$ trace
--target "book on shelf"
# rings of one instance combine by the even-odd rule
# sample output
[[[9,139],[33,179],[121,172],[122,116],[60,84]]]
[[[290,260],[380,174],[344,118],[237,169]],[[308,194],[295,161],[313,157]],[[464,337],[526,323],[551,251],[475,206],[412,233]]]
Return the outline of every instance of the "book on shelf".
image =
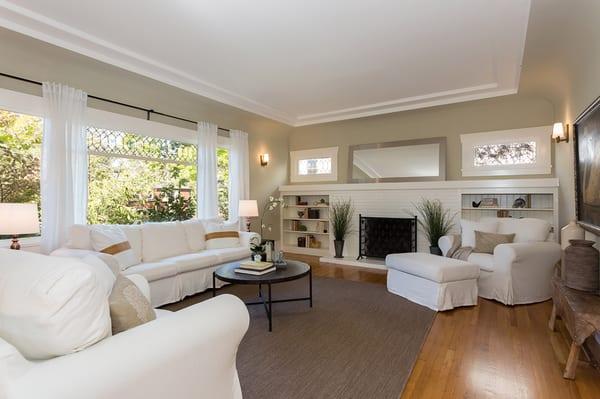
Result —
[[[245,274],[258,276],[267,274],[272,272],[276,270],[276,267],[271,267],[269,268],[261,271],[257,270],[252,270],[240,268],[234,270],[235,273]]]
[[[240,269],[252,270],[257,271],[262,271],[270,268],[273,266],[273,262],[261,262],[263,261],[258,262],[250,260],[246,260],[248,261],[244,261],[240,262]]]

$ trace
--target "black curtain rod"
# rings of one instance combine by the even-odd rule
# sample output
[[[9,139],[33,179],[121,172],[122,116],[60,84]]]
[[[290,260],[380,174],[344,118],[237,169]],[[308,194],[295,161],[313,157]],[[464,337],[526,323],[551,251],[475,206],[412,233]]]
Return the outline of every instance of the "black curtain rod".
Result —
[[[89,98],[109,103],[133,109],[146,112],[147,116],[147,120],[150,120],[150,115],[153,114],[185,122],[192,123],[197,125],[199,122],[188,119],[164,113],[150,109],[117,101],[87,94]],[[0,76],[1,76],[28,83],[37,85],[42,86],[42,82],[37,81],[13,75],[0,72]],[[229,133],[230,129],[218,127],[218,129]]]

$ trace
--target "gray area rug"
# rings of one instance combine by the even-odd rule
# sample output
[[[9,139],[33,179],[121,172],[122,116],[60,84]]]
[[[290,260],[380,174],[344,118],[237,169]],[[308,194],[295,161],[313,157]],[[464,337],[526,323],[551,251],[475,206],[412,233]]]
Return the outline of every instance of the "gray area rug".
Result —
[[[435,312],[387,292],[384,285],[325,278],[313,278],[313,309],[309,308],[308,301],[273,304],[273,332],[268,333],[268,321],[263,307],[257,305],[249,307],[251,318],[250,327],[239,348],[237,363],[244,399],[380,398],[398,399],[404,387],[434,318]],[[308,280],[303,279],[273,286],[273,299],[308,296]],[[226,286],[218,293],[232,293],[247,301],[256,298],[257,290],[256,286]],[[173,310],[210,298],[211,293],[203,293],[166,307]]]

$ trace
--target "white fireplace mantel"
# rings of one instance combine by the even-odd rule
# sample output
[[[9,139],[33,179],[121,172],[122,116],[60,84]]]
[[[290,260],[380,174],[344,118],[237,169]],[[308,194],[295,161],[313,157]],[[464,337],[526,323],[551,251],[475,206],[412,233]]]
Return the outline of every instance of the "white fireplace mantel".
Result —
[[[372,191],[395,190],[413,190],[432,189],[436,190],[451,189],[492,189],[521,188],[525,189],[536,188],[559,188],[559,178],[535,178],[533,179],[498,179],[464,180],[431,181],[415,182],[381,183],[330,184],[305,184],[283,185],[278,188],[281,193],[294,193],[298,192],[307,193],[316,193],[342,191]]]

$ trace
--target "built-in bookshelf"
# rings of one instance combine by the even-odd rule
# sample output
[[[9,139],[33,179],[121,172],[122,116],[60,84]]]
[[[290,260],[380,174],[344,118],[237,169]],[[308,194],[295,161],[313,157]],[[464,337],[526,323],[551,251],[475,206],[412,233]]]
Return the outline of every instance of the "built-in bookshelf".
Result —
[[[325,256],[329,254],[330,233],[329,212],[329,195],[284,195],[284,204],[281,214],[282,249],[286,252],[321,256]]]
[[[461,216],[462,218],[476,221],[488,217],[529,218],[534,218],[546,220],[552,225],[552,233],[555,234],[558,224],[557,200],[556,193],[552,192],[501,192],[463,192],[461,196]]]

